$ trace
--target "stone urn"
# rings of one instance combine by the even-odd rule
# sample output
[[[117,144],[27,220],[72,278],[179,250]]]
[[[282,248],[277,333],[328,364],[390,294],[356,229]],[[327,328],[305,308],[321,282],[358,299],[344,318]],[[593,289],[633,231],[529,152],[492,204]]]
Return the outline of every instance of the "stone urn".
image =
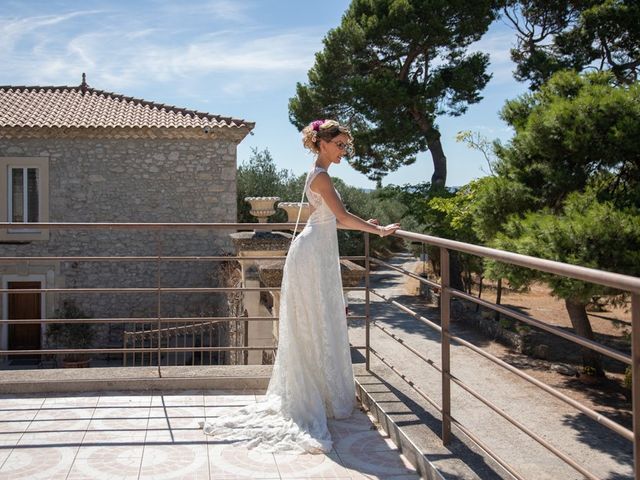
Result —
[[[259,223],[267,223],[268,217],[276,213],[274,204],[281,199],[278,197],[245,197],[244,200],[250,203],[251,207],[250,214],[257,218]]]
[[[278,208],[283,209],[287,214],[289,224],[290,223],[295,223],[298,217],[300,211],[300,217],[299,223],[303,224],[307,222],[311,212],[311,210],[308,202],[278,202]],[[302,211],[299,210],[302,204]],[[298,230],[302,230],[302,227],[299,227]]]

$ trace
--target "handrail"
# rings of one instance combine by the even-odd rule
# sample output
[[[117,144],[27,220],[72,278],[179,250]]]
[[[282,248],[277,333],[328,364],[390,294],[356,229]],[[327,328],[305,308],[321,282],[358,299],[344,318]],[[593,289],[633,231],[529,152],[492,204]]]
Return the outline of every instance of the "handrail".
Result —
[[[139,229],[148,230],[184,229],[191,230],[195,229],[236,230],[242,231],[259,230],[293,230],[295,223],[210,223],[197,222],[195,223],[175,222],[155,222],[147,223],[125,222],[42,222],[24,223],[0,222],[0,229],[7,229],[18,230],[22,229],[33,230],[34,228],[43,229],[65,229],[80,230],[87,229],[91,230],[96,229],[131,229],[135,230]],[[305,225],[302,222],[300,226]]]
[[[515,253],[482,246],[465,243],[402,230],[398,230],[395,235],[409,240],[428,243],[435,246],[483,257],[487,257],[499,261],[572,278],[640,294],[640,278],[554,261]]]

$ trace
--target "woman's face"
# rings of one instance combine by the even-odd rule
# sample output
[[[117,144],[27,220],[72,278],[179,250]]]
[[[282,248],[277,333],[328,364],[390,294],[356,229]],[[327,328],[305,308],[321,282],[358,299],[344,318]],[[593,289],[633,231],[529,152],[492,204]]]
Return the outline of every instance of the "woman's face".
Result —
[[[348,141],[348,137],[344,134],[341,133],[329,141],[323,141],[324,150],[324,154],[329,158],[331,162],[336,164],[340,163],[341,158],[347,153]]]

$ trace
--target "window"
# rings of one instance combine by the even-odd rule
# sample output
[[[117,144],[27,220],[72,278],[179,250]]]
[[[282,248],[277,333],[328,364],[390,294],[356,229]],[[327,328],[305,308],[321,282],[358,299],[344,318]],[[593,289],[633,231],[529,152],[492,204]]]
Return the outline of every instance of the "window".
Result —
[[[0,217],[2,222],[19,223],[29,223],[48,222],[48,158],[36,157],[5,157],[0,159]],[[48,230],[34,228],[32,229],[0,229],[0,241],[20,241],[43,240],[48,239]]]
[[[9,167],[9,189],[8,200],[9,198],[8,219],[9,222],[39,222],[39,190],[38,185],[39,169],[31,167]]]

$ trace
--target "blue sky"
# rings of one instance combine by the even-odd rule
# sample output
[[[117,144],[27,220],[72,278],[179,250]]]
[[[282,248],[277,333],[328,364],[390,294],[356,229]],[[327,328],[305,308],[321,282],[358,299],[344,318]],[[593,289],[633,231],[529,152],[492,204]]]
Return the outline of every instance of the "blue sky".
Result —
[[[290,0],[203,0],[198,2],[158,0],[120,1],[0,0],[0,85],[79,85],[83,71],[91,87],[163,103],[256,121],[255,132],[241,143],[238,150],[238,162],[246,161],[253,148],[270,150],[277,164],[298,174],[306,171],[313,159],[301,146],[299,134],[288,119],[287,101],[294,94],[296,82],[305,82],[308,69],[313,65],[315,53],[322,48],[322,39],[328,30],[338,25],[350,0],[328,0],[303,4]],[[514,40],[513,31],[500,19],[472,49],[490,53],[493,78],[483,93],[484,99],[461,117],[444,117],[438,120],[448,161],[448,185],[460,185],[487,173],[483,156],[454,141],[456,133],[462,130],[476,131],[489,138],[509,139],[511,133],[497,115],[506,100],[525,92],[526,86],[513,80],[509,49]],[[433,170],[430,154],[423,153],[415,164],[388,175],[382,183],[405,184],[428,180]],[[355,186],[371,188],[374,184],[344,163],[332,168],[332,174]]]

